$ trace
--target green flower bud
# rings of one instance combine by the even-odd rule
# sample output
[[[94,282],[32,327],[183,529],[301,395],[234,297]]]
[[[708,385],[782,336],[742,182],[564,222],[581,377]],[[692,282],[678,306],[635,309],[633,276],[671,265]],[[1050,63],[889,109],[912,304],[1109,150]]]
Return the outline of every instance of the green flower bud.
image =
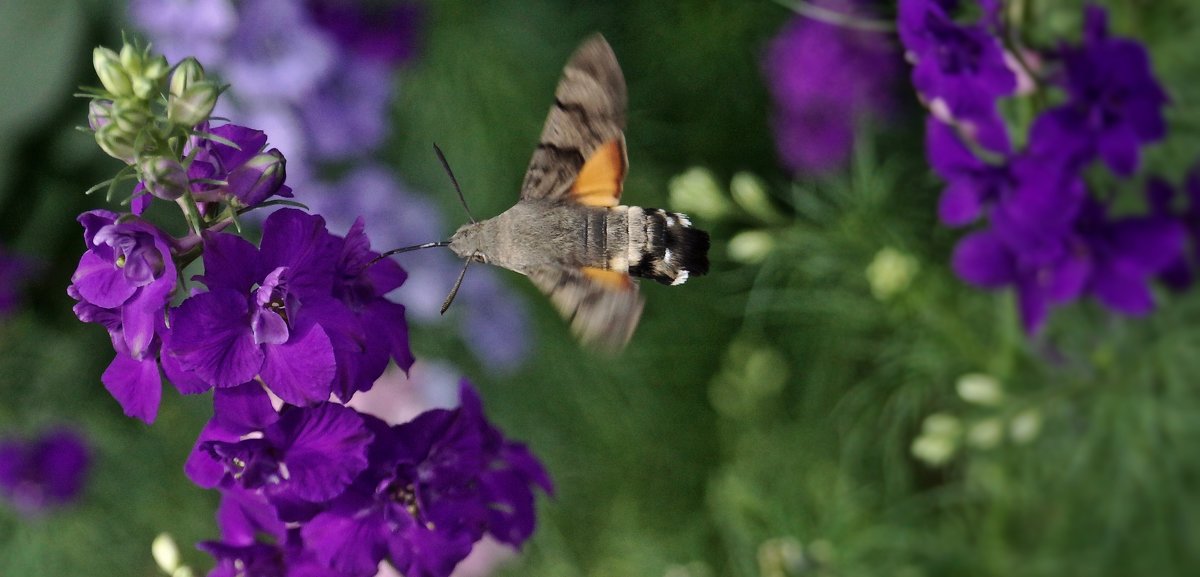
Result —
[[[134,137],[130,134],[121,130],[116,123],[110,123],[101,127],[96,131],[95,136],[97,143],[104,152],[111,156],[132,165],[135,158]]]
[[[1042,416],[1039,410],[1035,408],[1031,408],[1022,411],[1013,417],[1009,425],[1009,435],[1015,443],[1024,444],[1031,442],[1039,435],[1042,427]]]
[[[176,544],[170,535],[166,533],[161,533],[156,537],[152,543],[151,549],[152,555],[156,563],[161,570],[168,575],[173,574],[180,566],[180,556],[178,548]]]
[[[187,191],[189,180],[186,171],[178,160],[159,156],[141,157],[139,164],[142,182],[150,193],[159,198],[170,201],[180,198]]]
[[[147,100],[155,96],[162,81],[166,77],[169,67],[164,57],[160,56],[150,60],[144,61],[141,69],[138,74],[132,74],[131,79],[134,94],[139,98]]]
[[[874,296],[881,301],[888,299],[907,288],[919,269],[919,261],[912,257],[890,247],[885,247],[878,252],[865,271],[866,276]]]
[[[694,167],[671,179],[668,186],[671,206],[676,210],[709,220],[718,220],[731,211],[732,205],[723,194],[711,171],[701,167]]]
[[[112,119],[121,131],[133,135],[138,134],[153,117],[146,102],[132,98],[123,98],[114,102],[112,109]]]
[[[739,233],[730,240],[727,250],[730,259],[743,264],[756,264],[762,262],[774,250],[776,242],[774,237],[767,231],[757,230],[752,230]]]
[[[102,84],[107,91],[118,97],[125,97],[133,95],[131,80],[120,61],[120,57],[113,50],[103,47],[96,47],[93,52],[93,65]]]
[[[739,172],[733,176],[730,186],[730,193],[736,203],[749,214],[767,223],[777,223],[783,220],[782,215],[778,212],[767,194],[765,185],[759,177],[747,172]]]
[[[175,124],[186,126],[193,126],[207,120],[214,109],[218,96],[217,86],[209,82],[200,82],[187,87],[177,96],[173,91],[168,98],[167,109],[167,116],[169,121]],[[172,78],[172,90],[174,90],[175,78]]]
[[[176,97],[182,97],[190,87],[205,81],[206,77],[202,66],[195,58],[189,57],[179,63],[172,74],[169,87],[169,95]]]
[[[999,418],[992,417],[974,423],[967,432],[967,443],[974,448],[986,450],[994,448],[1000,444],[1004,436],[1004,422]]]
[[[89,102],[88,123],[90,128],[95,132],[112,121],[113,108],[114,104],[113,101],[96,99]]]
[[[997,406],[1004,400],[1004,393],[1001,383],[995,378],[989,375],[976,373],[969,373],[960,377],[956,384],[956,391],[963,400],[970,403],[986,406]]]

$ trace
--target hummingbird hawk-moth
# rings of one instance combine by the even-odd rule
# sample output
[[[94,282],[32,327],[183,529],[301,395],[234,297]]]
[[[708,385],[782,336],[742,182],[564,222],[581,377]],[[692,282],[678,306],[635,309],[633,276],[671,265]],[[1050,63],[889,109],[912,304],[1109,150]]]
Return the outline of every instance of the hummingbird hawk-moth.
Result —
[[[574,333],[583,343],[609,350],[620,350],[631,337],[644,307],[634,276],[675,286],[708,271],[709,234],[695,228],[684,214],[620,204],[623,182],[628,167],[624,135],[627,97],[624,77],[608,41],[597,34],[583,42],[566,64],[542,132],[522,184],[519,200],[514,206],[494,218],[462,225],[448,241],[423,246],[447,246],[462,259],[495,265],[528,276],[568,321]],[[448,305],[462,280],[461,274],[443,309]]]

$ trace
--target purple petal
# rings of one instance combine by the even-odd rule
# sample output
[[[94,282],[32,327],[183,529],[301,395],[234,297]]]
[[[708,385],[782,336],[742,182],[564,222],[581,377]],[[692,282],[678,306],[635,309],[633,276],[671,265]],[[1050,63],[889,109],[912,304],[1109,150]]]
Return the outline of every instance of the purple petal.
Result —
[[[312,549],[322,563],[348,575],[373,575],[379,563],[388,552],[382,534],[387,525],[382,515],[377,512],[365,515],[359,514],[357,508],[336,508],[317,515],[302,527],[301,531],[305,542],[322,544]]]
[[[184,465],[184,472],[191,481],[202,488],[215,488],[225,476],[226,471],[222,462],[213,457],[208,451],[201,449],[201,445],[212,441],[229,442],[237,442],[240,436],[219,426],[214,419],[208,423],[201,431]]]
[[[114,265],[111,260],[106,260],[89,250],[81,258],[78,266],[71,279],[81,297],[88,302],[104,308],[112,309],[122,306],[138,288],[127,281],[122,270]]]
[[[341,242],[326,230],[325,221],[320,217],[289,208],[279,210],[271,214],[264,223],[261,246],[261,261],[260,278],[277,267],[286,267],[290,268],[289,289],[303,300],[308,295],[323,297],[331,295],[334,271],[341,249]]]
[[[244,164],[258,153],[267,144],[267,136],[263,131],[233,124],[226,124],[210,129],[211,133],[238,144],[238,149],[216,141],[210,141],[211,151],[220,161],[226,173]]]
[[[327,403],[311,408],[298,408],[285,412],[276,425],[265,430],[265,440],[284,453],[282,460],[287,469],[286,491],[291,495],[315,503],[330,500],[342,493],[355,477],[367,467],[367,448],[373,436],[355,410],[337,404]]]
[[[1041,327],[1048,313],[1048,306],[1045,296],[1036,283],[1031,280],[1022,279],[1017,285],[1018,308],[1023,327],[1028,334],[1035,334]]]
[[[982,209],[981,202],[981,194],[976,182],[970,179],[960,177],[949,181],[940,198],[938,208],[939,219],[945,224],[953,227],[969,224],[978,218]]]
[[[251,545],[259,533],[266,533],[282,543],[286,535],[286,527],[277,517],[269,502],[260,495],[234,486],[222,489],[222,497],[217,513],[217,520],[223,541],[237,545]]]
[[[251,288],[261,277],[257,273],[257,264],[259,260],[258,250],[248,241],[235,235],[223,233],[206,233],[204,240],[204,275],[197,278],[211,290],[220,288],[230,289],[239,293],[246,294],[250,292]]]
[[[244,434],[265,428],[278,420],[278,414],[273,407],[267,392],[259,382],[253,381],[234,387],[215,389],[213,399],[213,419],[224,429]]]
[[[1109,270],[1098,272],[1092,284],[1092,289],[1100,300],[1111,309],[1120,312],[1131,315],[1141,315],[1146,314],[1153,310],[1154,301],[1149,289],[1147,279],[1143,277],[1124,274],[1118,271]]]
[[[320,325],[312,324],[306,327],[297,327],[288,342],[280,345],[267,345],[263,347],[265,355],[261,368],[261,377],[271,391],[290,404],[301,406],[328,400],[331,391],[330,386],[336,371],[336,364],[331,341]]]
[[[415,361],[410,345],[408,327],[405,317],[405,309],[402,305],[379,299],[364,310],[363,320],[369,334],[377,338],[381,336],[386,336],[390,349],[390,354],[400,368],[407,372]]]
[[[162,348],[162,353],[159,358],[162,369],[167,379],[181,394],[190,395],[203,393],[213,388],[211,384],[206,382],[193,373],[184,369],[180,366],[179,361],[170,351],[170,334],[164,338],[164,344]]]
[[[264,354],[260,347],[254,344],[249,325],[249,305],[245,296],[229,289],[218,289],[194,296],[184,301],[180,307],[172,310],[172,325],[171,351],[177,358],[181,367],[217,387],[231,387],[250,381],[264,364]]]
[[[1015,278],[1015,264],[1012,256],[997,235],[991,231],[983,231],[974,233],[963,238],[956,247],[952,259],[954,269],[958,276],[971,283],[986,288],[995,288],[1012,283]]]
[[[162,393],[162,384],[157,362],[155,358],[137,360],[125,353],[118,353],[107,369],[103,373],[101,379],[107,389],[119,403],[127,416],[138,418],[149,425],[155,420]]]

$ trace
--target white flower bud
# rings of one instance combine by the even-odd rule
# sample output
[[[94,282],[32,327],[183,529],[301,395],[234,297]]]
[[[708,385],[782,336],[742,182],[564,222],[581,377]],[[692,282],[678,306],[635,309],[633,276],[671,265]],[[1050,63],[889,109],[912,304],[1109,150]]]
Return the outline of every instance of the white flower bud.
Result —
[[[956,384],[956,392],[965,402],[985,406],[997,406],[1004,400],[1004,393],[1001,383],[995,378],[989,375],[978,373],[969,373],[960,377]]]
[[[120,58],[113,50],[103,47],[96,47],[93,52],[93,65],[102,84],[107,91],[118,97],[125,97],[134,95],[130,78],[121,63]]]

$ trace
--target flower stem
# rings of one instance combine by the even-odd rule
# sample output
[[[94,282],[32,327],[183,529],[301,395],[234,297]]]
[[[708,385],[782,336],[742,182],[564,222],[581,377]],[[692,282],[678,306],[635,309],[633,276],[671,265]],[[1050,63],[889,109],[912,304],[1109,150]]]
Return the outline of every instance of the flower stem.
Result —
[[[198,235],[205,230],[205,226],[197,205],[194,199],[190,193],[186,193],[175,201],[180,205],[182,210],[190,228]]]

